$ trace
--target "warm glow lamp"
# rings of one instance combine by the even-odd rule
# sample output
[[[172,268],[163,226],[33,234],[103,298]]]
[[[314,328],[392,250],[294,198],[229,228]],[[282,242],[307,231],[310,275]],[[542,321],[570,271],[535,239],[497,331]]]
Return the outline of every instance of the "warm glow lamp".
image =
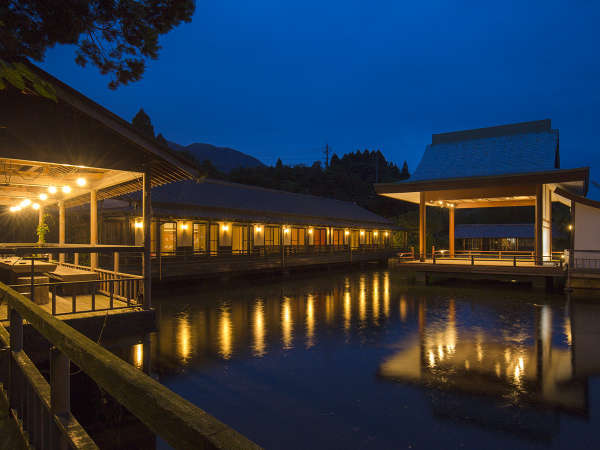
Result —
[[[143,222],[139,221],[137,222],[135,222],[135,228],[139,229],[143,228]]]
[[[258,226],[255,226],[255,231],[259,233],[262,232],[262,228],[259,224]]]
[[[42,192],[39,196],[40,200],[44,201],[47,200],[48,197],[47,194],[43,193]]]
[[[62,192],[65,194],[67,194],[71,192],[71,187],[67,185],[66,185],[62,187]]]
[[[34,203],[33,202],[32,207],[34,210],[39,210],[40,206],[38,203]]]
[[[57,188],[54,186],[49,186],[48,188],[48,192],[51,194],[53,194],[57,193]]]
[[[227,232],[229,228],[230,227],[226,224],[223,224],[221,227],[221,228],[223,232]]]
[[[31,200],[27,199],[24,199],[20,204],[21,207],[26,207],[30,205],[31,204]]]
[[[76,184],[81,187],[85,186],[87,182],[85,178],[81,177],[80,177],[76,179]]]
[[[188,229],[188,225],[186,224],[182,224],[181,227],[182,230],[186,230]]]

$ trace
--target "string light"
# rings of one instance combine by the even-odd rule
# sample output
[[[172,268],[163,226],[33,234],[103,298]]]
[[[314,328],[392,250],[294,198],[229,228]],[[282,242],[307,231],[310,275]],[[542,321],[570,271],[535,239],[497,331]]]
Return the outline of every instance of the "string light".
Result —
[[[48,188],[48,192],[51,194],[53,194],[57,193],[57,188],[54,186],[49,186]]]
[[[47,200],[48,197],[47,194],[43,193],[42,192],[39,196],[40,200],[44,201]]]
[[[76,184],[81,187],[85,186],[87,182],[85,178],[81,177],[80,177],[76,179]]]
[[[31,200],[27,199],[24,199],[20,204],[21,207],[26,207],[30,205],[31,204]]]
[[[71,187],[67,185],[66,185],[62,187],[62,192],[65,194],[67,194],[71,192]]]
[[[38,210],[40,207],[41,206],[37,203],[33,203],[32,206],[32,207],[34,210]]]

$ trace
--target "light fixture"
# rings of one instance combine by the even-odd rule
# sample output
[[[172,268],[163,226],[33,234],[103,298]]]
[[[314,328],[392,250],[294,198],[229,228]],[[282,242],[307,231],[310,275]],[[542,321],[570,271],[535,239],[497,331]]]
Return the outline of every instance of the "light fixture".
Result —
[[[573,228],[572,224],[569,224],[568,227],[568,229],[570,232]]]
[[[48,188],[48,192],[51,194],[53,194],[57,193],[57,188],[54,186],[49,186]]]
[[[136,221],[135,224],[135,228],[139,229],[143,228],[143,222],[140,221]]]
[[[309,234],[313,234],[313,228],[309,228],[308,231]]]
[[[11,213],[12,212],[13,213],[17,211],[17,207],[13,206],[12,205],[9,209]]]
[[[31,205],[34,210],[39,210],[40,206],[38,203],[34,203]]]
[[[42,192],[39,196],[40,200],[44,201],[47,200],[48,197],[47,194],[43,193]]]
[[[387,231],[384,233],[385,237],[387,237],[389,233]]]
[[[15,206],[14,207],[14,211],[19,211],[23,208],[19,205]]]
[[[375,231],[373,232],[374,236],[378,236],[378,231]]]
[[[21,207],[26,207],[30,205],[31,204],[31,200],[27,199],[24,199],[20,204]]]
[[[284,233],[287,233],[285,234],[289,233],[290,229],[288,227],[284,227],[284,230],[283,228]]]
[[[259,233],[262,232],[262,227],[260,225],[256,225],[258,226],[255,226],[255,231]]]
[[[351,233],[347,230],[346,229],[344,233],[345,235],[346,236],[347,236]]]
[[[183,230],[187,230],[188,229],[188,225],[184,223],[184,224],[181,225],[181,229]]]
[[[85,186],[87,182],[85,178],[81,177],[80,177],[76,179],[76,184],[81,187]]]
[[[221,229],[223,232],[227,232],[229,230],[229,226],[227,224],[223,224],[221,227]]]
[[[364,236],[365,234],[364,230],[361,230],[360,233],[361,236]]]
[[[71,192],[71,187],[67,185],[66,185],[62,187],[62,192],[65,194],[67,194]]]

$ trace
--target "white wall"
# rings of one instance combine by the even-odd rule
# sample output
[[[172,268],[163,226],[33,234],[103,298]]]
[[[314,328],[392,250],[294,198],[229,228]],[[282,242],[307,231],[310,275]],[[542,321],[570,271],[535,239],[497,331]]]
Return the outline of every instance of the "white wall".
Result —
[[[600,209],[581,204],[582,203],[575,203],[574,245],[574,250],[600,250]]]

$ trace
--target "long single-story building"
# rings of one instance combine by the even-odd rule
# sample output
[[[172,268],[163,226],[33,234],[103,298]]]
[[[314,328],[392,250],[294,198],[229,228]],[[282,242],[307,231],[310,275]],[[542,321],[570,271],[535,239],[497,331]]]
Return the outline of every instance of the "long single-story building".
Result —
[[[153,265],[160,278],[169,278],[166,271],[175,264],[179,267],[176,275],[241,271],[240,262],[249,260],[240,257],[254,257],[255,264],[247,264],[246,269],[295,266],[376,260],[381,260],[393,255],[393,244],[398,247],[406,246],[406,233],[400,230],[390,220],[377,215],[351,202],[239,184],[206,178],[203,182],[187,181],[170,184],[153,189],[152,253],[159,263]],[[134,244],[142,239],[143,225],[140,220],[140,205],[137,197],[108,201],[103,207],[102,242]],[[184,271],[181,267],[185,259],[187,267]]]

